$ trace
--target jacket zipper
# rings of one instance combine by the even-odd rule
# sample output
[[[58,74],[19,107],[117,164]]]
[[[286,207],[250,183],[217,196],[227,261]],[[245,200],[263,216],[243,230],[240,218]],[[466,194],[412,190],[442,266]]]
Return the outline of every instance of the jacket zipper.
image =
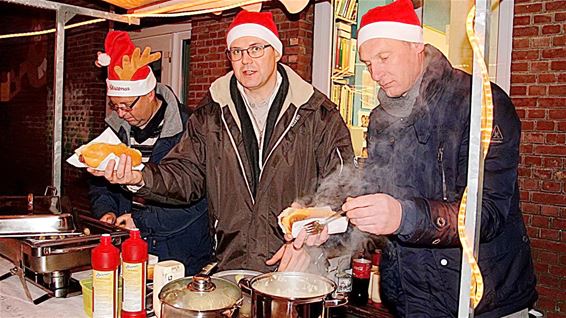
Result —
[[[443,155],[444,149],[442,144],[438,149],[437,158],[437,160],[440,166],[442,178],[442,183],[443,199],[444,201],[448,201],[447,196],[447,192],[446,179],[444,167],[443,159]]]

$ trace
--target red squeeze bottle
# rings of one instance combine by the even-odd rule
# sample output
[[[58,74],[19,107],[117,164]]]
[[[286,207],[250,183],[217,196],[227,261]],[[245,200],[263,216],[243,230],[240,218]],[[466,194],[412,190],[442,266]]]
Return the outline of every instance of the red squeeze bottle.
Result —
[[[129,238],[122,243],[122,268],[123,290],[123,296],[121,318],[131,318],[146,317],[145,303],[146,291],[146,277],[148,253],[148,248],[147,244],[141,237],[139,229],[131,229]]]
[[[120,258],[119,249],[112,245],[112,240],[110,234],[103,234],[101,237],[101,243],[91,251],[92,279],[92,314],[93,318],[99,318],[118,317],[118,270],[120,263]]]

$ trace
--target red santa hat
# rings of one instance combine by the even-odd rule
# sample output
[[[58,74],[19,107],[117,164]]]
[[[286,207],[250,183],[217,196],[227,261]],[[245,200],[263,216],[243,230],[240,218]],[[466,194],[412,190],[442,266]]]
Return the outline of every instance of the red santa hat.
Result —
[[[128,34],[122,31],[112,31],[107,34],[105,42],[105,53],[98,55],[97,62],[102,66],[108,66],[107,91],[107,96],[123,96],[127,97],[134,96],[142,96],[152,91],[156,85],[156,79],[148,64],[159,59],[161,57],[160,53],[156,53],[150,54],[151,49],[147,46],[142,53],[140,49],[135,47]]]
[[[228,29],[226,37],[228,49],[232,42],[240,37],[249,36],[253,36],[264,40],[268,43],[281,55],[283,51],[283,45],[279,38],[277,27],[273,19],[272,13],[268,12],[253,12],[242,10],[236,16]]]
[[[420,21],[414,10],[411,0],[398,0],[387,5],[375,7],[363,15],[358,32],[358,47],[362,45],[366,40],[377,38],[385,38],[399,40],[408,42],[423,43],[423,32]]]

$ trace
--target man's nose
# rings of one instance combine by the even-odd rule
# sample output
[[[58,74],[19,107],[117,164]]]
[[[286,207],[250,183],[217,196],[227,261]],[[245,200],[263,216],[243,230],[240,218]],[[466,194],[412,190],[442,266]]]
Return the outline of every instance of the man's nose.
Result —
[[[371,75],[373,80],[379,83],[381,80],[383,76],[383,72],[382,68],[377,65],[373,64],[371,66]]]
[[[245,64],[249,64],[253,61],[252,60],[251,56],[250,56],[248,51],[247,50],[242,52],[242,63]]]
[[[120,108],[117,111],[117,113],[120,118],[124,118],[124,117],[128,112]]]

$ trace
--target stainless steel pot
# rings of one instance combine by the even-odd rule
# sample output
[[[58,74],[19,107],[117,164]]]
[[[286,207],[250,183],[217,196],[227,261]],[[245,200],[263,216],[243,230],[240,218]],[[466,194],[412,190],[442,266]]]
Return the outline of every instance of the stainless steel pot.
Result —
[[[159,294],[159,298],[161,302],[161,318],[194,317],[212,317],[216,318],[221,317],[233,317],[237,312],[242,300],[242,294],[239,288],[236,284],[225,279],[198,274],[194,276],[182,278],[172,281],[164,286]]]
[[[329,308],[341,306],[347,304],[347,299],[343,298],[335,299],[331,298],[331,294],[335,291],[336,287],[335,283],[329,279],[318,275],[306,273],[292,272],[276,272],[265,274],[255,277],[248,281],[244,280],[241,282],[240,286],[244,292],[250,292],[252,300],[252,317],[257,318],[288,317],[296,318],[329,317]]]

